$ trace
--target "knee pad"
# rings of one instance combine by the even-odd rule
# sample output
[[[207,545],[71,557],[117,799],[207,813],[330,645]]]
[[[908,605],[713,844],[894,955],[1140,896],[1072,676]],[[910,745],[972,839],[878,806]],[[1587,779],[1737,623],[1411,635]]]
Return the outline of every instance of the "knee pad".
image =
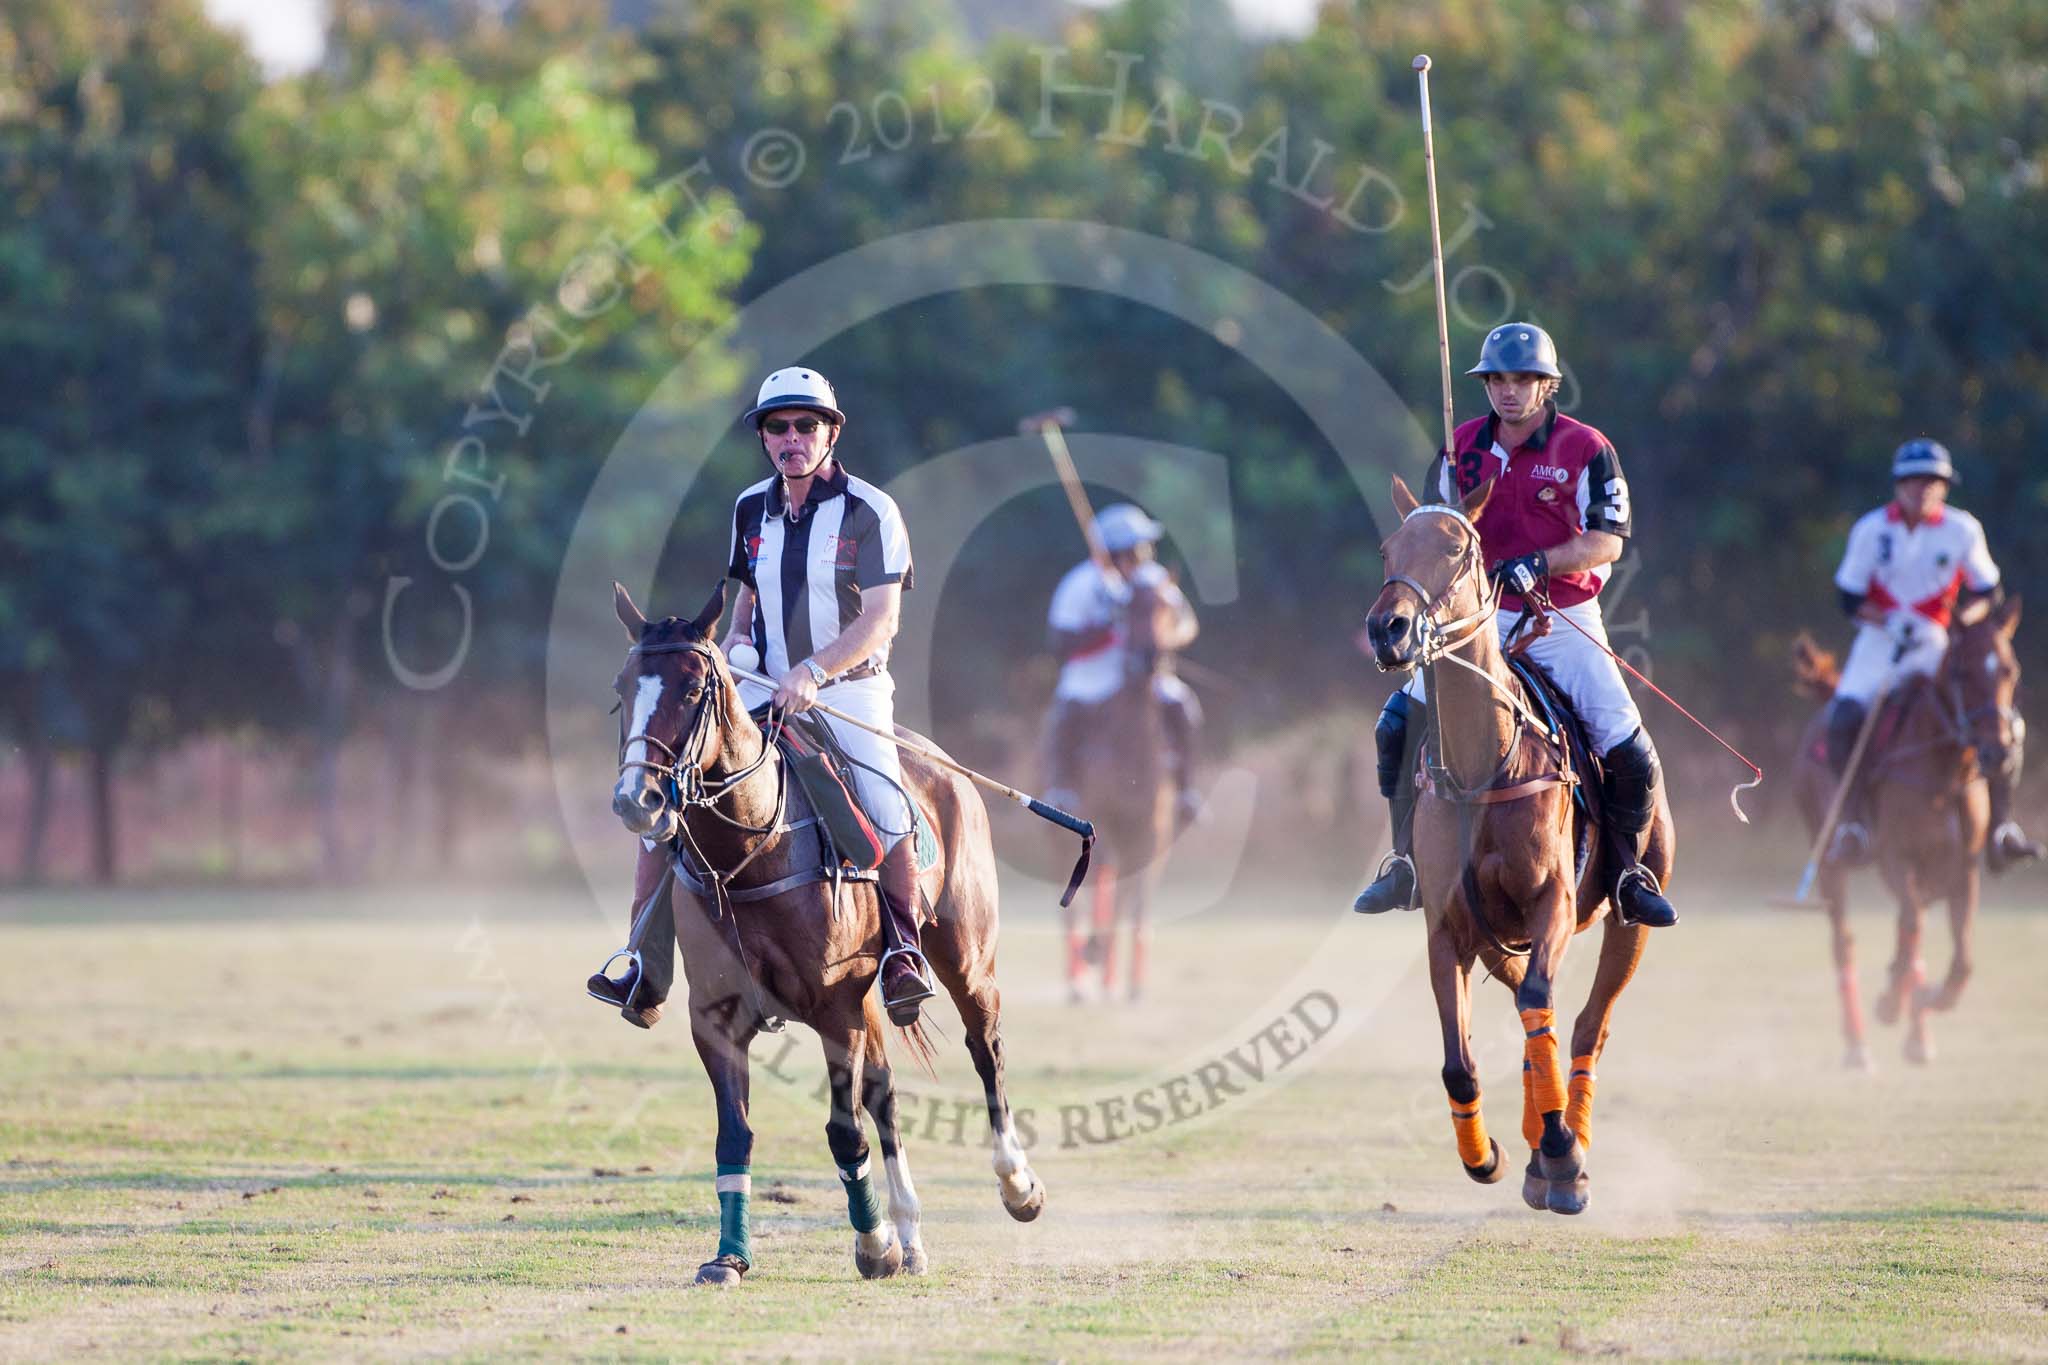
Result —
[[[1397,690],[1389,697],[1382,710],[1375,729],[1378,779],[1382,796],[1390,800],[1397,794],[1408,754],[1407,745],[1411,719],[1420,715],[1424,708],[1405,693]]]
[[[1654,809],[1654,794],[1661,777],[1660,764],[1654,747],[1643,729],[1639,728],[1626,739],[1609,750],[1605,757],[1610,817],[1618,830],[1633,834],[1647,828]]]

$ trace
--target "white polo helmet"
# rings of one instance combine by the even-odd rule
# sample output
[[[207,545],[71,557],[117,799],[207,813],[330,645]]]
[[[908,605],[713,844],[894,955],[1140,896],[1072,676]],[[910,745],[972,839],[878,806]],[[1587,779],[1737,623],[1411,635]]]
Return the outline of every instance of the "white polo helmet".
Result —
[[[1097,535],[1105,550],[1113,553],[1131,550],[1139,544],[1157,542],[1163,531],[1163,526],[1133,504],[1119,503],[1104,508],[1096,515],[1094,523]]]
[[[801,408],[818,412],[843,426],[847,419],[840,408],[833,385],[821,374],[808,368],[789,367],[779,369],[767,376],[759,388],[756,404],[741,419],[757,429],[762,414],[780,409]]]

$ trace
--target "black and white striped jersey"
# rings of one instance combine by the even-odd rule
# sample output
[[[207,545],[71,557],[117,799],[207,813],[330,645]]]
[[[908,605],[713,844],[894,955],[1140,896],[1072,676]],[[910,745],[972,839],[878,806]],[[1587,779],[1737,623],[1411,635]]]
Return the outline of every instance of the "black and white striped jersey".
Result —
[[[792,510],[786,507],[781,478],[771,477],[744,490],[735,506],[728,575],[749,586],[755,598],[750,633],[768,675],[777,677],[839,636],[861,613],[861,590],[892,583],[913,587],[911,550],[905,525],[895,502],[878,487],[851,476],[836,459],[814,479],[804,504]],[[887,664],[887,649],[847,672],[877,672]]]

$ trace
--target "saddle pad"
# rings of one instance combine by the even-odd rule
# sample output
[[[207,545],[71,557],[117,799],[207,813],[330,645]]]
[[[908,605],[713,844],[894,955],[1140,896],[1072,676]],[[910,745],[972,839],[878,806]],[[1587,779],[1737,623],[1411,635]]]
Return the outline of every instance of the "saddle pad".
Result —
[[[1593,846],[1592,832],[1600,820],[1599,804],[1603,788],[1603,772],[1567,695],[1556,684],[1545,669],[1521,656],[1509,655],[1509,668],[1520,678],[1525,692],[1555,731],[1564,736],[1568,762],[1581,779],[1573,786],[1575,859],[1574,880],[1582,883]]]
[[[842,861],[861,872],[878,868],[886,851],[881,838],[855,798],[844,760],[830,744],[829,731],[813,718],[800,717],[783,726],[776,742],[829,838],[831,849]]]
[[[832,840],[834,851],[863,872],[878,867],[884,852],[875,825],[860,808],[850,766],[827,725],[817,715],[805,714],[789,718],[783,727],[779,747]],[[914,866],[919,873],[929,870],[939,862],[941,849],[930,818],[912,799]],[[873,847],[873,862],[861,861],[851,850],[864,850]],[[758,722],[765,722],[768,709],[765,705],[751,713]]]

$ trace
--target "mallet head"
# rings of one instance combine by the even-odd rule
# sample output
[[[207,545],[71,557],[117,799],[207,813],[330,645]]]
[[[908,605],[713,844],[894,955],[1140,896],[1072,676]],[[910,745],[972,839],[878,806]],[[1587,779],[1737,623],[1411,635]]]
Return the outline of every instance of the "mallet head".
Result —
[[[1430,57],[1426,54],[1419,54],[1413,59],[1412,66],[1416,72],[1427,72],[1432,66]]]

